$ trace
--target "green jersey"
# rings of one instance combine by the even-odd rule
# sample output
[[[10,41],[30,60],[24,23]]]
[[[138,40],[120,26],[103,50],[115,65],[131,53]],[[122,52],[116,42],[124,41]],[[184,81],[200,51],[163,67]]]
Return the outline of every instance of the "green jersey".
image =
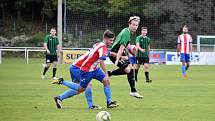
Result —
[[[126,28],[125,28],[120,32],[116,38],[116,39],[111,48],[111,51],[114,52],[118,52],[119,49],[122,44],[124,47],[128,47],[126,46],[130,43],[132,34],[128,27]]]
[[[57,37],[55,36],[50,35],[46,35],[45,40],[44,38],[44,43],[48,44],[47,45],[48,50],[50,51],[50,55],[57,55],[56,49],[57,51],[57,46],[59,43],[59,41]]]
[[[141,35],[136,38],[136,43],[140,43],[139,44],[142,49],[145,49],[145,52],[143,53],[139,50],[138,50],[136,58],[137,57],[149,57],[149,52],[150,38],[146,36],[144,37],[142,37]]]

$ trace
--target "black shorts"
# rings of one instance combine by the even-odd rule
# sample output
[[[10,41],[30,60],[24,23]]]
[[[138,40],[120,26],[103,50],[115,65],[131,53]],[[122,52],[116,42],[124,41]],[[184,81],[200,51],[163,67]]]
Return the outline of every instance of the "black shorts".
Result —
[[[129,60],[126,60],[120,59],[117,66],[121,69],[123,69],[127,68],[130,63]],[[109,57],[112,62],[115,63],[116,59],[116,57],[113,57],[111,56]]]
[[[149,57],[136,57],[136,64],[140,64],[149,63]]]
[[[57,59],[57,55],[46,55],[46,63],[53,63],[55,60],[57,63],[58,57]]]

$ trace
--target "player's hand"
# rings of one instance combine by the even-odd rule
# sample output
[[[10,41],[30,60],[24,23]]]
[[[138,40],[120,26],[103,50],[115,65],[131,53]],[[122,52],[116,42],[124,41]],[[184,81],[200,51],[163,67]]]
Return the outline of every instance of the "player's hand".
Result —
[[[144,53],[145,53],[145,49],[142,49],[141,52]]]
[[[180,56],[180,52],[177,52],[177,56],[179,57]]]
[[[58,52],[57,57],[60,58],[61,56],[60,52],[59,54]]]
[[[50,51],[49,50],[45,51],[49,54],[50,54]]]

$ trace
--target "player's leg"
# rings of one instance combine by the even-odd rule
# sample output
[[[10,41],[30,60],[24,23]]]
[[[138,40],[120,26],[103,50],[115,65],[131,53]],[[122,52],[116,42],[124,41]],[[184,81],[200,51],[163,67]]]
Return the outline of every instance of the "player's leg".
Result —
[[[53,73],[52,79],[53,77],[53,79],[56,78],[57,64],[57,55],[52,55],[52,61]]]
[[[79,82],[80,78],[81,77],[77,77],[80,76],[80,72],[78,71],[80,71],[78,67],[72,66],[70,66],[70,74],[72,81],[78,84],[79,84],[80,80]],[[62,94],[58,96],[61,101],[70,97],[73,95],[74,95],[75,91],[71,89],[68,90]],[[76,76],[74,75],[76,72]]]
[[[108,75],[109,77],[113,75],[116,75],[114,76],[119,75],[125,75],[127,73],[123,70],[125,69],[118,68],[112,71],[108,71]],[[112,56],[109,57],[112,62],[115,63],[116,59],[115,57],[110,57]]]
[[[130,94],[131,96],[139,98],[142,98],[142,96],[137,93],[135,86],[135,78],[133,72],[134,74],[134,70],[132,69],[130,68],[132,68],[129,62],[129,60],[126,60],[120,59],[118,65],[116,66],[118,66],[120,70],[124,70],[124,73],[122,74],[126,73],[127,75],[128,82],[130,86],[131,91]],[[116,59],[115,57],[110,57],[110,59],[114,64]]]
[[[185,70],[187,71],[190,66],[190,54],[186,54],[185,56],[186,66]]]
[[[105,74],[100,68],[97,68],[94,72],[94,79],[96,79],[101,82],[103,83],[104,87],[104,93],[106,97],[107,107],[108,108],[113,108],[118,106],[117,102],[116,101],[112,101],[112,97],[110,96],[112,96],[110,87],[110,83],[109,79]]]
[[[130,94],[129,92],[130,96],[142,99],[144,97],[140,95],[137,91],[135,85],[135,81],[134,70],[131,65],[130,63],[124,70],[125,70],[126,73],[127,71],[127,77],[130,87],[131,91]],[[130,69],[130,73],[129,71]]]
[[[53,61],[52,65],[53,71],[53,73],[52,78],[55,79],[56,77],[57,65],[57,61]]]
[[[180,60],[182,63],[182,69],[181,67],[182,71],[182,76],[185,77],[186,77],[186,66],[185,59],[185,55],[186,54],[182,53],[180,55]]]
[[[56,79],[52,81],[52,84],[61,84],[68,87],[69,88],[70,88],[69,90],[65,91],[62,95],[55,97],[54,96],[54,100],[56,104],[57,108],[62,108],[61,105],[61,101],[67,98],[72,97],[81,93],[85,90],[86,87],[82,87],[80,83],[80,85],[76,83],[72,82],[66,81],[62,78],[58,78],[60,79]]]
[[[149,57],[145,57],[141,59],[143,59],[145,74],[146,82],[149,83],[153,82],[152,81],[151,79],[150,81],[149,74]]]
[[[51,64],[50,59],[51,59],[50,55],[46,55],[46,64],[43,65],[44,69],[43,70],[43,74],[42,72],[41,78],[44,79],[45,77],[45,75],[49,68]]]
[[[135,78],[137,81],[139,69],[142,63],[141,58],[140,57],[136,57],[135,71]]]
[[[135,79],[137,80],[138,79],[138,75],[139,69],[141,65],[142,64],[135,64]]]

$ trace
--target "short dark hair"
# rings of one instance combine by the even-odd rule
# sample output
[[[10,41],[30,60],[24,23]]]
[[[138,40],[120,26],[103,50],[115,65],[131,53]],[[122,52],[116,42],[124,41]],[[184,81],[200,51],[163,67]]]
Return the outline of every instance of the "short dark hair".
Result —
[[[103,35],[104,38],[114,38],[115,36],[115,34],[109,30],[106,30]]]
[[[142,29],[140,30],[146,29],[148,28],[144,26],[140,28]]]

